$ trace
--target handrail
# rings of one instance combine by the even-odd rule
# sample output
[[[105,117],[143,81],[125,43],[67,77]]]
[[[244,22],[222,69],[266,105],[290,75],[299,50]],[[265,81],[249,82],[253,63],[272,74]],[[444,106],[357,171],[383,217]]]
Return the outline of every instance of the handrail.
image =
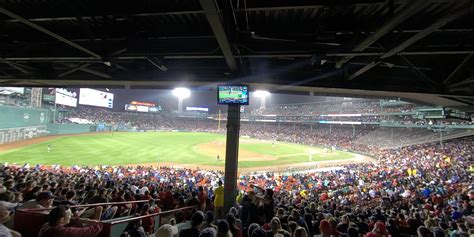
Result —
[[[149,202],[149,200],[136,200],[138,201],[134,201],[116,202],[101,203],[87,204],[83,204],[70,206],[70,208],[90,207],[109,205],[120,205],[134,203],[142,203]],[[38,211],[51,210],[55,208],[56,207],[46,208],[28,208],[22,209],[21,206],[20,207],[17,211],[31,211],[35,212]],[[159,199],[150,199],[152,200],[159,201]]]
[[[144,215],[127,219],[110,222],[111,225],[118,224],[131,221],[137,220],[149,217],[171,213],[178,211],[195,208],[198,206],[196,205],[194,206],[192,206],[175,209],[161,212]]]

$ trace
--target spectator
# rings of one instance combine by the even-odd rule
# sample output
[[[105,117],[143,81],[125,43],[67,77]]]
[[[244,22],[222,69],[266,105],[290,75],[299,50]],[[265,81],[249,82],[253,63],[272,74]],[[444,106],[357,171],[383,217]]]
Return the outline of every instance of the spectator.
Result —
[[[294,237],[308,237],[308,235],[305,228],[301,227],[298,227],[295,231]]]
[[[178,233],[178,229],[175,227],[169,224],[165,224],[160,226],[156,233],[156,237],[175,237]]]
[[[218,182],[218,186],[214,191],[214,212],[217,218],[223,218],[224,216],[223,210],[224,204],[224,187],[222,186],[222,182],[220,179]]]
[[[202,227],[203,229],[206,228],[213,228],[217,230],[217,226],[213,224],[214,220],[214,214],[210,211],[209,210],[206,214],[205,222]]]
[[[4,223],[8,222],[11,218],[11,210],[9,210],[3,203],[1,204],[0,205],[0,236],[5,237],[21,237],[21,234],[13,230],[11,230],[5,226],[4,227]]]
[[[233,237],[242,237],[242,233],[241,229],[237,226],[235,217],[232,213],[228,213],[226,217],[226,221],[227,221],[229,225],[229,229],[232,234]]]
[[[60,206],[53,209],[48,215],[48,222],[40,229],[38,237],[70,237],[93,236],[97,236],[102,229],[102,223],[95,221],[90,221],[79,223],[79,219],[73,219],[71,223],[72,211],[66,206]],[[87,226],[82,226],[85,224]]]
[[[217,235],[217,230],[213,228],[206,228],[202,230],[200,234],[200,237],[216,237]]]
[[[284,237],[291,237],[291,234],[287,231],[282,228],[281,223],[278,217],[273,217],[271,221],[271,232],[268,233],[268,237],[272,237],[278,234],[282,235]]]
[[[191,227],[187,229],[180,231],[179,236],[182,237],[199,237],[201,228],[203,224],[204,220],[204,213],[200,212],[202,211],[197,211],[192,215],[191,222]]]
[[[417,236],[420,237],[433,237],[433,235],[431,231],[427,228],[423,226],[420,226],[417,231]]]
[[[219,220],[218,222],[217,237],[233,237],[231,232],[230,231],[228,222],[225,220]]]
[[[33,209],[31,208],[40,209],[44,209],[51,208],[54,201],[55,196],[50,192],[42,192],[38,194],[35,200],[31,200],[24,203],[21,207],[23,209]],[[47,209],[46,211],[45,209],[44,213],[48,213]]]

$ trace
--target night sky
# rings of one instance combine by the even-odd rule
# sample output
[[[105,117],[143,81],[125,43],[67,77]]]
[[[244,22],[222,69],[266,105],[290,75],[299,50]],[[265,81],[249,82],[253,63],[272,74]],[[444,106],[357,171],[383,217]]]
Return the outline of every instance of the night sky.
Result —
[[[111,89],[107,92],[114,94],[114,105],[112,110],[117,111],[124,111],[124,106],[134,100],[144,102],[154,103],[158,106],[162,107],[164,111],[173,111],[177,109],[178,99],[174,96],[172,94],[171,90],[141,89]],[[217,104],[217,92],[208,90],[192,90],[190,98],[184,100],[183,105],[183,110],[188,106],[209,108],[209,113],[217,113],[217,110],[226,111],[226,106],[220,105]],[[327,97],[323,96],[295,95],[272,93],[266,100],[267,106],[273,104],[292,104],[325,101]],[[260,106],[260,98],[256,97],[251,93],[249,106],[245,106],[248,108],[255,109]],[[68,88],[68,90],[79,93],[79,88]],[[107,88],[93,88],[102,91],[107,91]],[[46,94],[54,88],[49,89],[42,92]]]
[[[158,90],[136,89],[111,89],[110,92],[115,94],[114,99],[114,110],[123,110],[125,104],[133,100],[135,100],[154,103],[162,106],[165,111],[176,110],[178,102],[178,99],[172,95],[171,90]],[[217,98],[216,91],[192,91],[191,97],[183,101],[183,109],[187,106],[202,107],[210,108],[210,113],[215,113],[218,109],[225,110],[226,107],[217,104]],[[285,104],[323,101],[324,97],[313,96],[273,94],[265,100],[267,105],[274,104]],[[260,98],[254,97],[251,92],[250,102],[249,106],[252,108],[258,108],[260,105]]]

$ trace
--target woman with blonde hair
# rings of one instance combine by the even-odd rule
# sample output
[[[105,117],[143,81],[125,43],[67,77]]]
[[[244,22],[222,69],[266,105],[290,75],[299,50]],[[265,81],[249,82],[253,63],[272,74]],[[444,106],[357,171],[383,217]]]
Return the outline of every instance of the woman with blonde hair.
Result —
[[[273,217],[271,221],[271,231],[274,237],[275,236],[279,234],[284,237],[291,237],[291,234],[287,231],[282,228],[281,223],[278,217]]]
[[[308,235],[305,228],[301,227],[299,227],[295,230],[294,235],[294,237],[308,237]]]

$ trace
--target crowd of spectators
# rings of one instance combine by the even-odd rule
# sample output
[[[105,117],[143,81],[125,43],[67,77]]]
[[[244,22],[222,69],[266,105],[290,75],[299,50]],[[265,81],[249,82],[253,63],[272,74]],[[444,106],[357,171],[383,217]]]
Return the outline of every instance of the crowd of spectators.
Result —
[[[125,112],[112,111],[108,109],[84,106],[79,106],[75,108],[67,110],[68,115],[61,119],[60,123],[73,123],[74,119],[80,119],[90,124],[98,124],[103,123],[114,127],[133,128],[140,130],[153,130],[168,129],[173,127],[173,121],[165,118],[161,113],[147,113]]]
[[[40,166],[28,167],[5,166],[1,168],[0,207],[1,220],[0,231],[7,231],[8,221],[11,211],[20,208],[55,208],[47,212],[50,220],[42,226],[39,236],[96,236],[103,227],[100,221],[131,215],[137,216],[189,206],[199,206],[194,214],[178,212],[168,225],[161,226],[156,236],[246,236],[254,237],[259,236],[377,236],[466,236],[473,231],[472,208],[474,193],[472,182],[472,163],[474,151],[474,138],[468,138],[445,143],[443,148],[436,144],[427,144],[380,151],[376,163],[350,164],[339,170],[307,173],[281,173],[243,174],[238,178],[239,194],[236,198],[235,206],[227,213],[222,212],[223,203],[222,172],[164,167],[74,167],[55,169]],[[153,233],[153,218],[145,218],[138,222],[131,222],[125,231],[131,236],[145,236]],[[87,208],[69,208],[68,205],[100,203],[104,205]],[[111,205],[106,203],[145,200],[141,203]],[[19,234],[12,230],[12,237]]]
[[[309,103],[307,104],[271,105],[261,109],[253,110],[250,114],[254,116],[263,115],[291,116],[314,115],[337,114],[371,114],[386,113],[405,112],[409,112],[416,108],[414,104],[407,104],[396,106],[381,106],[380,102],[371,100],[342,100],[344,101],[325,102]]]
[[[434,132],[423,128],[396,128],[380,127],[366,134],[360,136],[355,139],[353,143],[363,145],[372,144],[372,146],[384,149],[388,148],[405,146],[414,144],[419,143],[425,143],[431,141],[439,141],[439,133]]]
[[[61,236],[97,236],[104,228],[102,221],[126,217],[147,215],[194,205],[192,212],[180,211],[154,231],[158,224],[150,216],[129,223],[122,236],[193,237],[247,237],[374,236],[464,237],[474,234],[474,220],[472,212],[474,201],[473,170],[474,138],[465,138],[446,142],[442,145],[435,143],[400,147],[389,149],[379,149],[383,144],[374,139],[356,143],[358,138],[369,138],[378,133],[375,126],[354,126],[305,125],[278,123],[247,123],[241,124],[241,135],[255,138],[346,149],[371,154],[376,160],[369,163],[347,164],[336,170],[303,172],[273,172],[240,174],[237,181],[239,191],[233,207],[224,213],[224,190],[222,184],[225,175],[220,171],[166,167],[126,167],[122,166],[72,167],[49,167],[38,165],[0,166],[0,236],[20,236],[11,223],[17,209],[39,209],[48,216],[48,221],[41,226],[38,237]],[[68,116],[89,120],[95,123],[123,124],[140,129],[169,130],[174,129],[207,132],[224,132],[225,126],[220,129],[218,122],[205,119],[180,118],[170,119],[163,115],[114,112],[88,107],[79,107]],[[409,132],[395,132],[394,137],[399,140],[418,138]],[[85,207],[74,207],[79,204],[94,205]],[[388,139],[386,133],[380,139]]]

